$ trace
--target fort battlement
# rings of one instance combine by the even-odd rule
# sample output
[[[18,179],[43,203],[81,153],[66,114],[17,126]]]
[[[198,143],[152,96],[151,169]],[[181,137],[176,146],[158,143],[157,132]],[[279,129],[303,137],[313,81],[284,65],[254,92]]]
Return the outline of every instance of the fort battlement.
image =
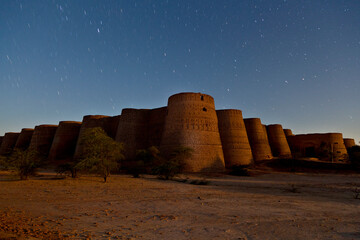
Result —
[[[81,139],[86,129],[100,127],[112,138],[119,142],[124,142],[126,163],[130,167],[136,160],[136,151],[154,146],[159,147],[161,154],[167,158],[171,158],[173,152],[181,147],[187,147],[193,150],[192,157],[185,160],[185,172],[221,172],[228,168],[250,165],[259,161],[276,158],[307,157],[318,157],[326,161],[340,162],[347,160],[347,148],[355,145],[354,139],[343,139],[342,133],[310,134],[294,135],[290,129],[283,129],[280,124],[264,125],[259,118],[251,118],[243,119],[242,111],[237,109],[215,110],[215,105],[213,97],[202,93],[187,92],[175,94],[169,97],[167,106],[153,109],[142,109],[124,108],[119,116],[90,115],[84,116],[82,122],[62,121],[57,125],[40,125],[32,129],[22,129],[21,133],[6,133],[0,140],[0,155],[7,155],[15,148],[25,149],[29,147],[45,155],[54,163],[59,163],[63,160],[69,161],[81,157],[83,150]]]

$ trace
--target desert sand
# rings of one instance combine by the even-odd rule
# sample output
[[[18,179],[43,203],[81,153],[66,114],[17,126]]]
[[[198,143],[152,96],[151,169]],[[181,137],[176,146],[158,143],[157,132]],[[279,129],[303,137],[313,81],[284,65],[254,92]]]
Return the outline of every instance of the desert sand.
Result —
[[[360,239],[360,200],[354,197],[355,188],[360,188],[360,174],[308,173],[292,173],[259,171],[248,177],[222,175],[206,177],[207,185],[195,185],[189,183],[195,179],[200,180],[204,177],[200,175],[181,175],[182,180],[188,178],[187,182],[160,180],[151,175],[136,179],[128,175],[112,175],[107,183],[103,183],[101,177],[84,175],[77,179],[61,178],[52,173],[43,174],[25,181],[20,181],[8,172],[2,171],[0,175],[0,239],[255,239]]]

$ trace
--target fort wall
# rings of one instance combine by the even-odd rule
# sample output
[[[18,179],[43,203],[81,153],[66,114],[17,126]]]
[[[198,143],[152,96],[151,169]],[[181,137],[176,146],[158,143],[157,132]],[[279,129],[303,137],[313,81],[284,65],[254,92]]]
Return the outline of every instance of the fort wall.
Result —
[[[291,152],[283,129],[281,125],[279,124],[273,124],[267,126],[267,133],[270,146],[272,153],[273,157],[286,158],[291,158]]]
[[[82,140],[81,140],[83,136],[85,131],[90,128],[100,127],[101,128],[108,134],[109,134],[109,129],[113,129],[106,124],[112,121],[108,119],[110,118],[110,116],[98,115],[87,115],[83,117],[83,120],[80,129],[76,146],[74,156],[74,158],[80,158],[83,153],[83,145]]]
[[[267,135],[263,125],[262,124],[260,119],[258,118],[247,118],[249,119],[244,119],[244,121],[249,141],[252,150],[254,161],[256,161],[267,160],[272,159],[272,154]]]
[[[294,155],[304,157],[317,157],[322,160],[326,161],[337,162],[342,162],[346,161],[347,155],[347,151],[344,143],[342,133],[322,133],[324,134],[317,133],[312,134],[305,134],[289,136],[288,141]]]
[[[241,110],[228,109],[230,110],[217,110],[218,124],[220,135],[224,156],[225,164],[226,168],[230,168],[236,166],[240,166],[249,165],[253,163],[253,157],[245,126]]]
[[[54,136],[58,126],[56,125],[38,125],[40,126],[36,126],[34,131],[29,145],[29,149],[34,149],[38,153],[42,155],[47,157],[49,153],[52,143]]]
[[[224,157],[219,133],[217,116],[215,110],[214,99],[209,95],[198,93],[179,93],[169,97],[168,102],[168,112],[165,125],[164,133],[161,141],[160,150],[164,155],[169,157],[174,150],[181,146],[188,147],[194,150],[191,158],[185,160],[185,172],[215,172],[224,171],[225,167]]]
[[[74,154],[81,125],[81,122],[71,121],[60,121],[53,140],[50,150],[49,156],[49,160],[54,161],[58,160],[71,159]]]
[[[344,143],[346,148],[350,148],[356,145],[355,142],[355,140],[351,138],[344,138],[343,141],[344,139]]]
[[[8,132],[6,133],[5,133],[4,137],[3,137],[0,149],[0,155],[6,155],[11,153],[13,149],[20,134],[21,133]]]
[[[293,134],[291,129],[290,129],[285,129],[283,130],[286,137],[294,135]]]
[[[15,147],[16,148],[24,150],[28,148],[30,144],[31,139],[34,131],[34,129],[30,128],[23,128],[16,142]]]
[[[126,108],[122,110],[117,131],[116,137],[116,141],[124,143],[125,149],[124,155],[126,159],[134,159],[136,155],[136,150],[144,149],[148,147],[148,128],[147,130],[148,115],[150,111],[149,109],[136,109]]]

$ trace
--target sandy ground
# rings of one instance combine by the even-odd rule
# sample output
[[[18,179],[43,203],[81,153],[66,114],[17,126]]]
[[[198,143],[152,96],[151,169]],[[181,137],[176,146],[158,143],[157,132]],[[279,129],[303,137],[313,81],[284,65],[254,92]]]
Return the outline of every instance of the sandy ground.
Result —
[[[306,174],[284,173],[263,173],[251,177],[219,176],[206,178],[208,185],[197,185],[189,184],[191,179],[201,179],[201,176],[191,175],[186,183],[159,180],[151,176],[135,179],[125,175],[113,175],[105,185],[97,176],[82,176],[78,179],[56,179],[49,175],[21,182],[7,172],[0,172],[0,239],[211,239],[360,239],[360,199],[354,199],[354,189],[360,188],[360,174]]]

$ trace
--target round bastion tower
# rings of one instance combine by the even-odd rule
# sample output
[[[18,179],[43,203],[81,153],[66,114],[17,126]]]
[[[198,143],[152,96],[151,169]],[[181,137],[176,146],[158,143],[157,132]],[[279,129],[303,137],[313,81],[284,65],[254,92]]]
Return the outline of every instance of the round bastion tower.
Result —
[[[168,102],[168,112],[166,118],[165,127],[161,143],[160,150],[165,156],[170,157],[171,153],[179,147],[188,147],[193,149],[192,157],[185,160],[184,172],[217,172],[224,171],[225,167],[224,158],[220,137],[218,126],[218,121],[215,109],[214,99],[209,95],[198,93],[179,93],[169,97]]]

